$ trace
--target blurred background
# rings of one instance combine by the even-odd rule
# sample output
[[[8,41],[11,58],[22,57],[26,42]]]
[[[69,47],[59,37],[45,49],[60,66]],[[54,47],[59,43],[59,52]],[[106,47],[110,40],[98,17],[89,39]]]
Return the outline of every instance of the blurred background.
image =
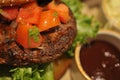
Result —
[[[69,1],[72,1],[70,0],[62,0],[63,1],[67,3],[67,1],[68,1],[68,5],[72,8],[70,9],[73,9],[73,11],[75,11],[74,8],[77,6],[78,8],[76,10],[77,12],[80,11],[79,13],[81,13],[76,15],[78,16],[75,15],[76,18],[80,16],[81,14],[85,15],[87,15],[87,17],[91,17],[91,16],[95,18],[99,23],[100,26],[99,26],[98,30],[103,29],[113,30],[114,31],[120,33],[120,24],[119,26],[120,20],[119,22],[120,16],[119,18],[120,14],[119,15],[120,11],[120,10],[117,9],[120,9],[120,1],[118,0],[71,0],[74,2],[72,4],[72,2],[70,3]],[[60,80],[84,80],[80,78],[80,75],[78,70],[76,66],[74,58],[73,58],[70,65],[68,69],[65,73]],[[83,18],[78,18],[79,20],[86,17],[82,17]],[[77,26],[81,26],[82,25],[78,24]],[[77,2],[79,1],[79,5]],[[80,33],[82,31],[81,29]],[[79,33],[79,28],[78,31]],[[79,21],[77,22],[79,23]]]

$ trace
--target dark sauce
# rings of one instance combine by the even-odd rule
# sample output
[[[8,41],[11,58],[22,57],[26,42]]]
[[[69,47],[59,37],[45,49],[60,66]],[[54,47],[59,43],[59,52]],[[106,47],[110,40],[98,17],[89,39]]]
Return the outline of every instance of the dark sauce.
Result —
[[[80,55],[81,63],[83,67],[83,68],[88,75],[93,79],[91,80],[120,80],[120,51],[113,45],[105,41],[99,40],[95,40],[83,46],[82,47],[81,51],[80,52],[81,54]]]

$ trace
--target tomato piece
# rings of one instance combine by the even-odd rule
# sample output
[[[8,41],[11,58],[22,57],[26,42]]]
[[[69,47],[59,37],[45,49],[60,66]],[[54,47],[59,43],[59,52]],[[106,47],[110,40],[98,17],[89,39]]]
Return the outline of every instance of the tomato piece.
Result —
[[[46,10],[48,11],[43,11],[41,14],[39,22],[38,27],[40,31],[41,32],[47,30],[60,24],[60,19],[59,21],[58,13],[54,10]]]
[[[47,6],[48,9],[51,9],[55,10],[56,6],[57,6],[54,1],[54,0],[50,2]]]
[[[61,22],[66,23],[70,20],[69,10],[67,6],[64,4],[63,3],[59,4],[56,8],[57,13],[58,12],[59,17],[61,21]]]
[[[17,37],[16,35],[16,41],[25,48],[35,48],[39,47],[43,39],[42,38],[39,32],[39,29],[36,27],[29,24],[19,24],[17,29],[16,32]]]
[[[2,9],[1,15],[2,15],[8,19],[11,20],[17,19],[16,18],[18,14],[18,7],[6,7]]]
[[[61,22],[66,23],[70,20],[69,9],[65,4],[61,3],[57,5],[57,3],[56,5],[54,1],[53,1],[51,2],[47,5],[48,10],[49,9],[51,9],[57,11]]]
[[[35,3],[32,3],[28,4],[22,7],[22,9],[21,7],[17,18],[17,22],[23,22],[33,24],[37,24],[40,16],[41,10],[42,12],[42,7],[40,7]]]
[[[39,7],[37,3],[35,2],[30,2],[32,3],[28,3],[22,6],[22,8],[32,9],[38,7]]]

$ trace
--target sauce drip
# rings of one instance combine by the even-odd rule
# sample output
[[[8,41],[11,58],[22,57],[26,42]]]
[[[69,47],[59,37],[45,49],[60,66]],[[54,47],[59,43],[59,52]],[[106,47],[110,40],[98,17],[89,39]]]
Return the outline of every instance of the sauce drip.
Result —
[[[81,63],[83,67],[83,68],[86,72],[92,79],[93,80],[120,80],[120,51],[113,45],[105,41],[99,40],[95,40],[93,41],[88,44],[83,45],[81,49],[80,55]]]

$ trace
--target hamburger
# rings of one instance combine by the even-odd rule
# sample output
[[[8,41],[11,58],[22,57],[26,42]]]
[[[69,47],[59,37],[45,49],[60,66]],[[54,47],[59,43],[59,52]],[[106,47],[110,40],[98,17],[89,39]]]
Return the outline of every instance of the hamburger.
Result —
[[[29,66],[30,65],[42,64],[54,61],[64,54],[70,47],[76,35],[76,24],[75,19],[71,11],[65,4],[58,0],[0,0],[0,64],[3,65],[19,67]]]

